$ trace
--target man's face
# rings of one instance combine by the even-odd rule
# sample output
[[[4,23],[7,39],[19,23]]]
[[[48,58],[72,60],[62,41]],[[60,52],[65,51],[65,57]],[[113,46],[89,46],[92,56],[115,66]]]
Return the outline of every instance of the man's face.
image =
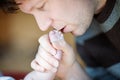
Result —
[[[19,6],[22,11],[29,14],[32,14],[35,18],[38,24],[39,28],[43,31],[47,30],[49,27],[53,27],[55,29],[60,30],[64,33],[70,32],[74,34],[75,35],[82,35],[86,30],[89,26],[91,22],[94,12],[94,0],[17,0],[15,1],[19,3],[23,3]]]

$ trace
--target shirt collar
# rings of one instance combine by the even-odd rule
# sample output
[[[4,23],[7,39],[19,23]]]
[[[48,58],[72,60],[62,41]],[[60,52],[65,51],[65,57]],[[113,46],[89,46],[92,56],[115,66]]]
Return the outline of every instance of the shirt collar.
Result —
[[[103,9],[99,14],[95,15],[95,18],[98,22],[103,23],[107,20],[111,13],[115,5],[116,1],[117,0],[107,0],[105,7]]]

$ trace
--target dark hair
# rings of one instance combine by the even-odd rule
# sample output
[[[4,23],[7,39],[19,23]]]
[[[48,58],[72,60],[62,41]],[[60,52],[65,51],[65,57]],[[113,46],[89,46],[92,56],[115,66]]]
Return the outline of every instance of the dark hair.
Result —
[[[19,9],[18,6],[18,4],[13,0],[0,0],[0,10],[4,11],[6,13],[13,13],[17,10]]]

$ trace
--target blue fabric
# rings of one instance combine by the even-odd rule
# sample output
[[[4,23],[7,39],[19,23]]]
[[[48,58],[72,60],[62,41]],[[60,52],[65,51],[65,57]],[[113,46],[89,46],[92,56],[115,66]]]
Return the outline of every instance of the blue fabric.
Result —
[[[101,33],[102,32],[100,28],[99,26],[98,28],[99,25],[97,21],[93,19],[93,20],[89,28],[88,29],[83,35],[79,36],[78,36],[75,38],[76,42],[81,43],[79,44],[84,45],[84,41],[89,39]]]
[[[107,69],[111,74],[119,78],[120,80],[120,63],[113,65]]]
[[[3,76],[2,72],[0,72],[0,80],[15,80],[15,79],[9,76]]]
[[[93,80],[120,80],[120,63],[116,64],[106,69],[102,67],[93,68],[91,67],[86,67],[85,70],[88,74]]]

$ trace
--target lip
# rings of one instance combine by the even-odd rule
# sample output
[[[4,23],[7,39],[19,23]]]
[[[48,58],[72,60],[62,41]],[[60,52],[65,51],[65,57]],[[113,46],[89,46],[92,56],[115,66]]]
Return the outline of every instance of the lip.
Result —
[[[66,33],[70,32],[71,33],[72,32],[70,28],[69,30],[69,27],[66,25],[60,26],[52,25],[53,28],[57,30],[63,32],[61,33]]]
[[[55,27],[52,27],[55,29],[62,32],[63,33],[70,33],[68,32],[72,33],[72,31],[68,28],[67,28],[66,24],[65,26],[59,28]]]
[[[64,28],[62,30],[63,33],[69,33],[70,32],[71,33],[72,32],[71,29],[70,30],[68,26],[64,26]]]
[[[67,33],[72,31],[68,31],[66,24],[65,26],[58,30],[61,31],[63,33]]]
[[[60,26],[52,25],[53,28],[59,31],[64,31],[64,28],[67,26],[63,25],[65,26]]]

